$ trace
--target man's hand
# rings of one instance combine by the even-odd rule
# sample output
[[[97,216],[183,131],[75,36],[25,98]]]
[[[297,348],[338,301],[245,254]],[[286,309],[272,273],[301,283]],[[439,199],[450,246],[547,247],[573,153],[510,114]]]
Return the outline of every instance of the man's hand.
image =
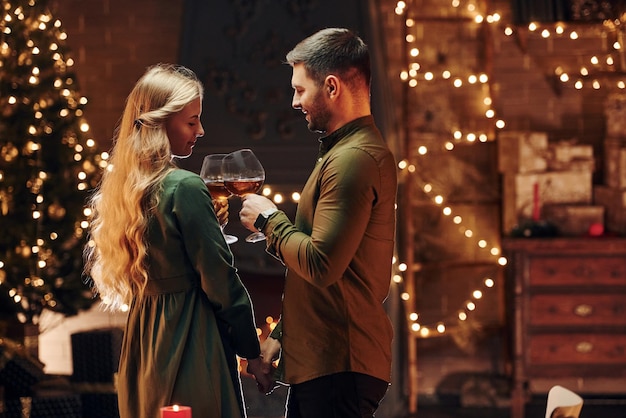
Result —
[[[273,367],[265,362],[261,356],[254,359],[248,359],[247,372],[254,375],[257,385],[259,391],[265,394],[269,394],[275,389],[275,381],[273,377]]]
[[[254,194],[248,194],[242,197],[242,207],[239,213],[241,223],[250,231],[256,232],[254,224],[259,214],[267,209],[276,208],[276,205],[270,200],[263,196]]]

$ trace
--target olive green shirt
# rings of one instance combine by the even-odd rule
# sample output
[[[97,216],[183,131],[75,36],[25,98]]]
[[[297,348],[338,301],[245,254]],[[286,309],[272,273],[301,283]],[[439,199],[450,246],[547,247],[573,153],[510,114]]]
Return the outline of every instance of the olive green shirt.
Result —
[[[239,417],[243,415],[243,404],[235,354],[245,358],[259,357],[260,349],[250,298],[235,269],[231,252],[222,235],[207,188],[199,175],[177,168],[167,175],[164,181],[157,210],[150,222],[148,233],[148,282],[144,294],[135,296],[130,307],[122,348],[118,377],[118,404],[121,418],[160,418],[159,407],[175,404],[192,406],[193,417],[213,418]]]
[[[393,334],[392,326],[383,305],[389,291],[395,232],[395,211],[397,180],[395,160],[374,123],[373,117],[367,116],[351,122],[320,140],[320,156],[302,192],[293,224],[281,210],[271,215],[263,231],[267,236],[267,251],[287,265],[281,320],[271,335],[281,341],[282,350],[279,369],[285,374],[280,379],[286,383],[296,384],[329,374],[348,371],[363,373],[389,382],[391,373],[391,345]]]

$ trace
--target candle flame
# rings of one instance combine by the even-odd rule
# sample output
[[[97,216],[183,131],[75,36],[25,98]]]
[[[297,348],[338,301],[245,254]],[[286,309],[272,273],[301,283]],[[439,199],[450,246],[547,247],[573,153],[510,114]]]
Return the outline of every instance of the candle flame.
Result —
[[[178,412],[180,409],[179,405],[175,404],[174,406],[173,404],[173,411]]]

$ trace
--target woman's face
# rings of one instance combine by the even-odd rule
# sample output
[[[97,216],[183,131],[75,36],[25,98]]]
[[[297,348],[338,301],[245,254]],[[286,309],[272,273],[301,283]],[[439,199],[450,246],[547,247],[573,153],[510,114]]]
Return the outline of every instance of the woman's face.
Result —
[[[167,135],[169,139],[172,155],[176,157],[187,157],[191,155],[193,146],[195,145],[197,138],[202,137],[204,132],[200,119],[202,108],[201,98],[196,98],[177,113],[171,116],[166,122],[165,126]]]

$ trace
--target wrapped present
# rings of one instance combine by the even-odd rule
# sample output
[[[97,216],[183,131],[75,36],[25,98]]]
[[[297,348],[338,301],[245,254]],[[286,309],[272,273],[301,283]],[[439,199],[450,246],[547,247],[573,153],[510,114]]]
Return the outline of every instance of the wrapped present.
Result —
[[[560,236],[579,236],[590,235],[590,230],[594,230],[604,231],[604,222],[605,210],[604,206],[586,205],[560,204],[548,204],[543,206],[542,218],[556,227]]]
[[[548,169],[551,171],[588,171],[593,172],[595,167],[593,148],[591,145],[579,145],[572,141],[560,141],[549,145]]]
[[[528,219],[539,220],[542,215],[541,211],[545,204],[574,204],[587,205],[592,203],[593,194],[592,185],[592,173],[587,171],[555,171],[542,173],[526,174],[512,174],[503,176],[503,230],[508,232],[521,222]]]
[[[79,395],[70,391],[60,390],[39,390],[34,392],[31,396],[25,396],[5,399],[5,418],[21,418],[25,417],[34,418],[82,418],[82,407],[81,400]],[[99,415],[102,417],[108,416],[106,415]]]
[[[548,143],[548,137],[546,133],[540,132],[504,131],[499,134],[497,143],[498,147],[498,164],[499,172],[504,173],[521,173],[542,172],[547,169]]]
[[[123,334],[123,330],[119,328],[105,328],[75,333],[71,335],[72,356],[73,368],[72,381],[77,382],[92,382],[113,383],[114,374],[117,372],[121,349]]]
[[[608,138],[615,138],[626,137],[626,94],[620,93],[613,93],[608,96],[604,103],[604,111],[606,122],[606,134]]]
[[[82,418],[103,418],[101,417],[115,418],[119,417],[119,413],[117,395],[114,391],[105,392],[99,391],[94,392],[81,392],[80,394],[81,402],[83,406],[83,414]]]
[[[626,234],[626,190],[613,188],[608,186],[598,186],[600,185],[594,187],[594,202],[598,205],[602,205],[605,209],[605,227],[608,232],[623,234]]]
[[[119,417],[119,413],[116,389],[115,388],[115,383],[96,383],[74,382],[72,385],[73,390],[80,394],[83,411],[83,418],[101,418],[99,417],[115,418]]]
[[[620,138],[606,138],[604,141],[604,182],[607,186],[618,189],[626,189],[626,139]]]
[[[35,358],[32,358],[22,345],[16,343],[8,339],[4,338],[0,340],[0,383],[4,388],[4,392],[5,396],[21,396],[30,394],[34,385],[44,378],[45,374],[43,369],[44,365]]]

